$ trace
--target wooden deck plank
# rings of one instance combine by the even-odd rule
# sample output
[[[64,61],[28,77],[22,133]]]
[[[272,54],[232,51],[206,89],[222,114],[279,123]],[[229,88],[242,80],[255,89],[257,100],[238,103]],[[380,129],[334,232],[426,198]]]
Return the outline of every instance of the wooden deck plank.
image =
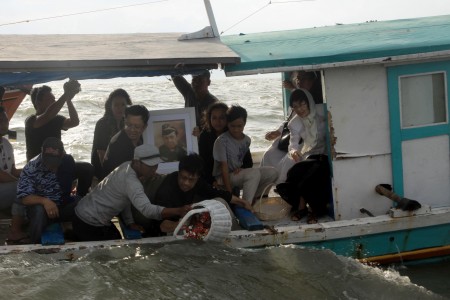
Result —
[[[2,50],[0,54],[0,68],[4,71],[8,69],[65,68],[106,67],[110,68],[128,66],[149,67],[155,65],[181,63],[197,64],[218,63],[236,63],[241,60],[232,50],[220,42],[220,38],[205,38],[193,40],[178,41],[179,33],[138,33],[134,34],[101,34],[45,35],[0,35],[2,42]]]

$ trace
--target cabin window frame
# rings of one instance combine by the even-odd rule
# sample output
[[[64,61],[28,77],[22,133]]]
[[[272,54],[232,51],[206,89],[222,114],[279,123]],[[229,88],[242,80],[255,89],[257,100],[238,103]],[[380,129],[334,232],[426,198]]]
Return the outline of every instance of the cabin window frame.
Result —
[[[446,124],[448,123],[448,106],[445,100],[448,96],[446,90],[446,78],[447,80],[446,72],[439,71],[437,72],[431,72],[409,75],[405,75],[399,76],[399,91],[400,113],[400,118],[402,129],[415,128],[437,125]],[[444,108],[445,116],[443,121],[430,122],[418,124],[405,125],[405,115],[404,106],[405,108],[404,102],[404,98],[402,94],[403,88],[402,90],[403,79],[423,77],[426,76],[432,76],[434,75],[442,75],[443,85],[444,103]],[[408,106],[415,105],[417,103],[408,103]],[[433,114],[436,114],[436,110],[433,106]],[[420,99],[419,102],[423,100],[424,99]]]
[[[450,140],[449,110],[450,104],[449,99],[448,88],[450,85],[450,61],[435,61],[437,62],[421,63],[395,66],[387,67],[388,93],[389,114],[391,139],[392,165],[393,186],[396,193],[403,197],[404,193],[403,161],[402,158],[402,142],[405,141],[443,135],[448,135]],[[406,127],[402,127],[401,102],[401,78],[413,76],[418,76],[431,74],[444,73],[444,91],[446,111],[446,121],[444,122],[425,124],[416,126]]]

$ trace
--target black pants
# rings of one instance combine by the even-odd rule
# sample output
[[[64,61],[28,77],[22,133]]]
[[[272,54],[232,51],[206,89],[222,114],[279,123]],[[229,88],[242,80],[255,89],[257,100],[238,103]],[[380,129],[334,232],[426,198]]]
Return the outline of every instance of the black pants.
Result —
[[[109,226],[93,226],[84,222],[75,214],[74,215],[72,222],[74,232],[77,238],[81,241],[99,241],[108,240],[121,239],[120,233],[113,223],[111,222]]]
[[[301,196],[316,215],[320,216],[327,213],[327,205],[331,197],[331,190],[330,171],[327,156],[321,155],[295,164],[288,172],[286,182],[277,185],[277,190],[280,194],[282,198],[290,204],[295,211],[298,207]]]
[[[92,164],[85,162],[75,162],[75,176],[77,180],[78,178],[77,191],[77,195],[81,196],[82,197],[86,195],[89,191],[90,186],[91,188],[92,181],[94,174],[94,168]]]

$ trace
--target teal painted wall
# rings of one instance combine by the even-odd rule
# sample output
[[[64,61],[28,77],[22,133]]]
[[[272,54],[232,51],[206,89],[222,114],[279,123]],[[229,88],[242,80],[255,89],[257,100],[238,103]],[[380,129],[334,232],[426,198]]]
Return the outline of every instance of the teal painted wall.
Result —
[[[401,129],[401,120],[399,86],[399,80],[400,76],[408,75],[412,75],[435,72],[445,72],[447,110],[449,106],[448,87],[450,86],[450,82],[448,74],[450,74],[450,61],[443,61],[438,62],[413,64],[391,67],[387,67],[388,90],[390,127],[391,137],[392,157],[393,183],[394,189],[399,196],[404,196],[403,171],[402,148],[402,142],[404,141],[429,137],[443,135],[450,135],[450,127],[447,120],[447,124],[430,125],[413,128]],[[447,113],[447,118],[450,115]]]

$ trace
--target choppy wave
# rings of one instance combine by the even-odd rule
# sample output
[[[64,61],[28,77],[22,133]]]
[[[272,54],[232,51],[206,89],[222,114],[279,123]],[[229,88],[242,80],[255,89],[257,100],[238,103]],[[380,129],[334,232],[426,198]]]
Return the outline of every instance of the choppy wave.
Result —
[[[400,276],[396,271],[379,269],[363,265],[353,259],[337,256],[332,251],[304,249],[296,247],[278,247],[256,250],[239,250],[212,243],[185,242],[156,246],[126,247],[119,248],[95,250],[71,262],[57,261],[52,256],[32,253],[4,256],[0,257],[0,293],[3,299],[12,298],[41,299],[249,299],[440,299],[440,296],[410,282],[408,277]]]

